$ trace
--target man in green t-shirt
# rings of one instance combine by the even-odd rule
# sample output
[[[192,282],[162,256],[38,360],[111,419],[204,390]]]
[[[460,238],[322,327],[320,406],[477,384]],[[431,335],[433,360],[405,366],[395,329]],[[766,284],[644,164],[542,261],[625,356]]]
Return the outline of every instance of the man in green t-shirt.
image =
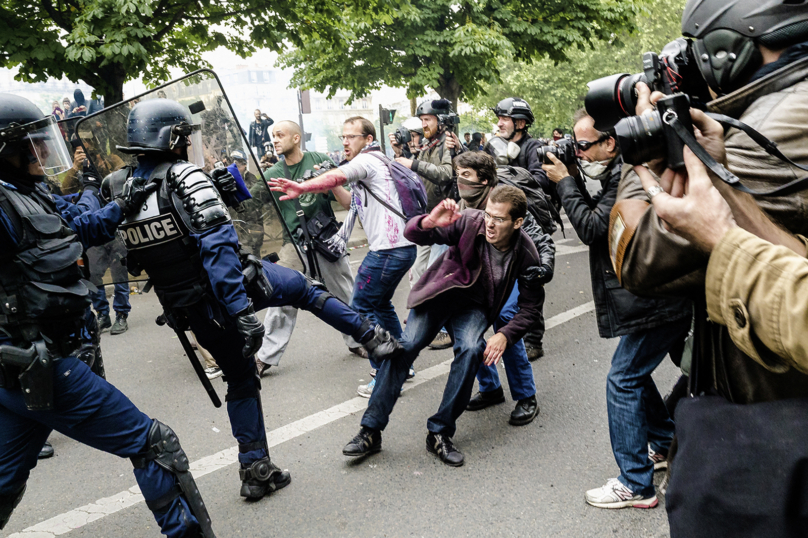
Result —
[[[301,151],[302,134],[299,125],[290,121],[281,121],[272,126],[272,138],[276,154],[284,158],[264,172],[264,179],[285,177],[284,159],[289,169],[290,179],[300,181],[305,172],[326,161],[332,161],[327,154]],[[287,345],[295,324],[297,311],[293,306],[269,308],[264,321],[266,331],[262,346],[256,355],[257,368],[260,376],[271,366],[277,366]],[[334,296],[348,304],[352,297],[354,279],[347,257],[343,256],[337,262],[330,262],[315,252],[325,286]],[[284,237],[284,244],[278,254],[280,265],[306,272],[292,243],[293,239],[299,237],[301,224],[293,201],[280,201],[281,193],[271,193],[278,202],[282,216],[294,238]],[[319,213],[334,217],[330,202],[335,199],[347,210],[350,205],[351,193],[341,186],[333,189],[327,194],[308,194],[298,198],[307,220]],[[259,182],[249,190],[254,199],[263,205],[269,203],[270,192]],[[367,357],[366,351],[349,336],[344,335],[345,342],[351,352],[362,357]]]

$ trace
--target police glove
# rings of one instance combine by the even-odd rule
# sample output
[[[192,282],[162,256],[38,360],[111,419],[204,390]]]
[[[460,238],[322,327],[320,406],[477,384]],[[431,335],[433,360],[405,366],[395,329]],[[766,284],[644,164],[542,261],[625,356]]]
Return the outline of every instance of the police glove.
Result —
[[[528,268],[519,276],[519,280],[529,284],[538,284],[542,285],[551,281],[553,276],[552,270],[546,266],[532,266]]]
[[[236,319],[237,329],[245,338],[245,344],[242,350],[242,354],[246,358],[253,356],[261,346],[265,332],[263,324],[258,319],[251,303],[248,307],[238,314]]]
[[[154,183],[149,183],[149,178],[135,177],[131,177],[126,182],[123,187],[121,195],[114,200],[120,207],[125,217],[136,213],[140,210],[150,194],[158,188],[158,184]]]
[[[233,175],[225,168],[214,168],[210,174],[217,189],[223,196],[227,193],[235,194],[237,191],[236,181]]]
[[[84,169],[82,176],[82,185],[83,189],[91,192],[95,195],[98,196],[102,183],[100,179],[95,172],[88,169]]]

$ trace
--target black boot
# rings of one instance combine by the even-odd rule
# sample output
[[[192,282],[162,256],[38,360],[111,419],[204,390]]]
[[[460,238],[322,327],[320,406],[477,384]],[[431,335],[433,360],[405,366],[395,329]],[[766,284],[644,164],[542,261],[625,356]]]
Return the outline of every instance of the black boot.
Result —
[[[97,318],[99,333],[111,328],[112,324],[109,314],[98,314]]]
[[[239,468],[239,475],[242,481],[242,485],[240,495],[245,498],[257,500],[272,492],[285,487],[291,482],[291,477],[289,471],[283,471],[271,462],[269,457],[254,461],[248,468]]]
[[[540,411],[535,395],[518,401],[515,408],[510,416],[509,423],[512,425],[526,425],[533,421]]]
[[[429,452],[435,454],[446,464],[450,466],[458,467],[464,465],[464,455],[454,446],[451,438],[445,435],[430,432],[426,439],[426,447]]]
[[[359,457],[375,453],[381,451],[381,446],[382,440],[380,431],[372,430],[368,428],[362,427],[360,431],[343,449],[343,455],[353,457]]]
[[[112,335],[122,334],[128,330],[128,325],[127,321],[128,313],[116,313],[116,320],[114,324],[111,328],[110,333]]]
[[[392,337],[387,330],[376,324],[371,338],[364,342],[361,342],[369,354],[371,356],[378,361],[392,360],[398,357],[403,351],[403,347],[396,338]]]
[[[504,403],[505,399],[504,392],[501,386],[494,390],[486,392],[479,392],[473,397],[471,399],[467,405],[466,410],[471,411],[481,410],[493,405]]]

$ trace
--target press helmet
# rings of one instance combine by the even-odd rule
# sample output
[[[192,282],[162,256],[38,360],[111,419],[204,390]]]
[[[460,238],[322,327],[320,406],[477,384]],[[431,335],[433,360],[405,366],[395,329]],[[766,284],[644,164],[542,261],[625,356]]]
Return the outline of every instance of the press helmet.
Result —
[[[789,0],[689,0],[685,7],[682,20],[682,34],[693,39],[697,65],[710,88],[719,95],[724,95],[740,88],[761,65],[762,57],[756,44],[777,50],[808,40],[808,2]]]
[[[502,116],[509,117],[513,119],[522,119],[526,121],[526,128],[533,124],[535,119],[529,104],[525,100],[515,97],[512,97],[501,100],[492,110],[497,117]]]
[[[188,140],[193,131],[199,131],[199,125],[193,125],[190,110],[176,101],[162,98],[140,101],[133,107],[128,116],[127,135],[127,147],[118,146],[118,150],[124,153],[133,153],[168,152],[177,147],[188,147]]]

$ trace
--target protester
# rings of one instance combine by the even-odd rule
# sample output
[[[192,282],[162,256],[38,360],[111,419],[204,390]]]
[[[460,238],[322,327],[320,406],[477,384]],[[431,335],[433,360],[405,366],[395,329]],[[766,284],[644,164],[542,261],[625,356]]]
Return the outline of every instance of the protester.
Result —
[[[308,193],[325,191],[347,184],[352,186],[351,209],[345,223],[352,227],[356,214],[361,219],[369,244],[369,251],[357,271],[351,305],[356,311],[377,323],[398,340],[402,334],[401,324],[392,302],[393,295],[402,278],[406,275],[416,258],[416,246],[402,235],[406,222],[397,214],[402,212],[401,201],[376,137],[375,127],[369,120],[358,116],[347,119],[343,125],[343,147],[347,163],[312,180],[300,183],[284,179],[270,179],[269,183],[273,191],[286,193],[279,201],[297,198]],[[357,391],[360,396],[371,397],[376,383],[375,377],[369,384],[360,386]],[[371,366],[376,372],[381,365],[371,356]],[[414,375],[414,371],[408,369],[408,375]]]
[[[589,196],[573,163],[570,168],[550,154],[551,164],[544,166],[548,179],[557,184],[562,204],[580,240],[589,246],[590,272],[600,335],[604,338],[622,337],[612,358],[612,365],[607,378],[607,407],[612,448],[620,473],[618,478],[609,479],[604,486],[585,492],[586,503],[601,508],[654,508],[658,503],[653,481],[654,469],[664,467],[674,432],[674,426],[651,375],[674,345],[684,340],[690,328],[691,308],[689,301],[681,299],[644,299],[631,294],[619,285],[609,255],[608,232],[609,216],[615,201],[622,168],[622,159],[615,139],[611,134],[596,131],[592,117],[579,109],[574,118],[574,132],[581,166],[588,177],[601,182],[602,191],[593,198]]]
[[[553,141],[557,141],[563,138],[564,138],[564,133],[563,129],[559,128],[555,128],[552,133],[552,139]]]
[[[248,141],[249,145],[255,149],[258,158],[262,158],[266,151],[265,142],[271,142],[271,138],[272,138],[268,132],[271,123],[264,119],[260,110],[256,109],[254,112],[254,121],[250,123]]]

